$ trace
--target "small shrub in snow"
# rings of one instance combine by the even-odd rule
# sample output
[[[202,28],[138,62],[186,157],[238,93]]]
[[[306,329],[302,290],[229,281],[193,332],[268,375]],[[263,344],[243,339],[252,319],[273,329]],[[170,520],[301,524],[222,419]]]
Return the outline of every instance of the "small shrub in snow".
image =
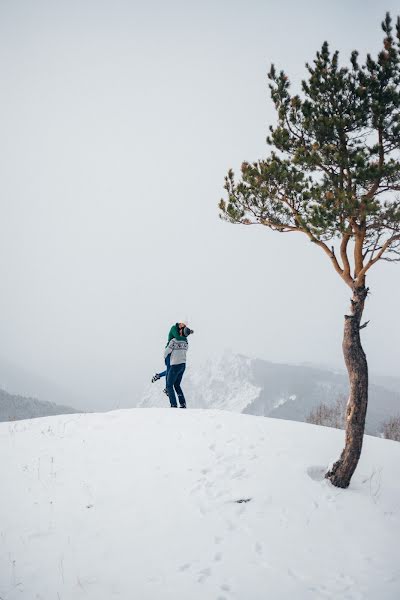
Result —
[[[345,428],[346,413],[347,399],[343,396],[336,400],[336,402],[332,405],[327,405],[323,403],[320,404],[312,410],[306,419],[306,422],[318,425],[341,429]]]
[[[384,438],[400,442],[400,415],[394,416],[390,418],[383,423],[383,427],[382,432]]]

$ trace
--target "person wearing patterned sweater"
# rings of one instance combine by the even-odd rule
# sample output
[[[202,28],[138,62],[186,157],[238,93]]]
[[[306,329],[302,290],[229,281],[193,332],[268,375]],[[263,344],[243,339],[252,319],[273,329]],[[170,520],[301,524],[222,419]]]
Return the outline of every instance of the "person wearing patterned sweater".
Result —
[[[164,356],[167,361],[169,356],[170,364],[169,369],[167,369],[166,389],[170,402],[170,407],[177,408],[177,402],[176,396],[177,394],[180,408],[186,408],[186,402],[184,394],[181,387],[181,382],[186,366],[186,356],[188,348],[188,344],[187,337],[194,332],[183,323],[177,323],[171,329],[169,337],[169,341],[165,349]]]
[[[184,322],[179,322],[171,326],[168,336],[168,341],[166,347],[167,348],[172,339],[178,339],[186,337],[194,332],[188,328]],[[170,363],[172,351],[165,356],[165,362],[166,368],[164,371],[156,373],[152,378],[151,381],[153,383],[157,381],[161,378],[165,377],[167,382],[168,372],[170,367]],[[166,395],[168,395],[167,387],[163,390]],[[186,332],[186,336],[184,335]]]
[[[179,330],[182,331],[185,326],[184,322],[180,322],[174,324],[170,329],[168,336],[168,340],[166,346],[167,347],[169,342],[175,337],[179,336]],[[152,384],[160,379],[160,378],[167,377],[168,371],[170,364],[170,354],[164,359],[166,368],[164,371],[155,373],[151,380]],[[165,388],[164,392],[167,393]]]

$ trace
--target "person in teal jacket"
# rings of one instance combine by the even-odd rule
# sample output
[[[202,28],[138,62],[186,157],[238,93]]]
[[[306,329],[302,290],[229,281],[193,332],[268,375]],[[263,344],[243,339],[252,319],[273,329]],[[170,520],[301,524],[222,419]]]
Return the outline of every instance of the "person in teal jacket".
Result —
[[[168,336],[168,341],[166,345],[166,349],[172,339],[182,340],[187,338],[187,336],[194,332],[188,328],[185,323],[179,322],[171,326]],[[170,361],[171,357],[170,352],[165,358],[165,362],[166,368],[164,371],[157,373],[153,376],[151,382],[153,383],[161,378],[165,377],[167,378],[168,371],[170,366]],[[166,389],[164,389],[164,393],[168,393]],[[186,333],[186,336],[183,334]]]
[[[170,364],[166,378],[166,391],[172,408],[178,408],[177,397],[179,402],[179,407],[185,409],[186,407],[186,400],[181,385],[182,378],[186,368],[186,357],[188,349],[188,344],[187,337],[194,332],[186,326],[178,329],[178,335],[170,340],[165,350],[164,355],[166,359],[170,355]]]

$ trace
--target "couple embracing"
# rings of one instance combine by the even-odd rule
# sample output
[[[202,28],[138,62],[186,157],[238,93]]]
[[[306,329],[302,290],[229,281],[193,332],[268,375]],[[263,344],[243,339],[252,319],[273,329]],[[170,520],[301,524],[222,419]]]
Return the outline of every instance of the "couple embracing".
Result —
[[[181,382],[186,366],[186,356],[188,348],[188,343],[187,338],[194,332],[183,322],[177,322],[171,328],[168,337],[168,342],[165,348],[164,355],[166,370],[160,373],[156,373],[152,379],[153,383],[162,377],[166,376],[166,388],[164,391],[168,396],[171,408],[177,408],[177,394],[180,408],[186,408],[186,402],[184,394],[181,387]]]

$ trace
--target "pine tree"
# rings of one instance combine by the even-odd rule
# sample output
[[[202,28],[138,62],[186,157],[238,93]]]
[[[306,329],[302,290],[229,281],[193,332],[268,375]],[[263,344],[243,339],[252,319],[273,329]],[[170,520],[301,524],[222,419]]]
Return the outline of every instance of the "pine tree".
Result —
[[[277,126],[271,127],[267,142],[271,149],[268,157],[253,163],[244,162],[241,167],[241,178],[237,182],[231,169],[225,179],[226,199],[219,202],[220,216],[229,222],[244,225],[259,224],[280,232],[301,232],[325,253],[334,269],[352,292],[350,311],[345,317],[343,343],[344,357],[349,376],[350,391],[346,412],[346,432],[345,447],[339,459],[325,475],[337,487],[348,487],[361,453],[368,398],[368,369],[366,357],[361,344],[360,332],[368,323],[361,324],[365,301],[367,297],[366,274],[380,260],[400,261],[400,201],[396,192],[400,192],[400,16],[394,29],[388,12],[381,26],[384,32],[383,47],[375,60],[368,54],[364,63],[360,64],[358,51],[353,51],[348,66],[340,66],[338,50],[332,54],[326,41],[311,64],[306,64],[307,80],[302,81],[302,94],[292,96],[289,79],[284,71],[277,72],[272,64],[269,74],[271,96],[277,112]]]

